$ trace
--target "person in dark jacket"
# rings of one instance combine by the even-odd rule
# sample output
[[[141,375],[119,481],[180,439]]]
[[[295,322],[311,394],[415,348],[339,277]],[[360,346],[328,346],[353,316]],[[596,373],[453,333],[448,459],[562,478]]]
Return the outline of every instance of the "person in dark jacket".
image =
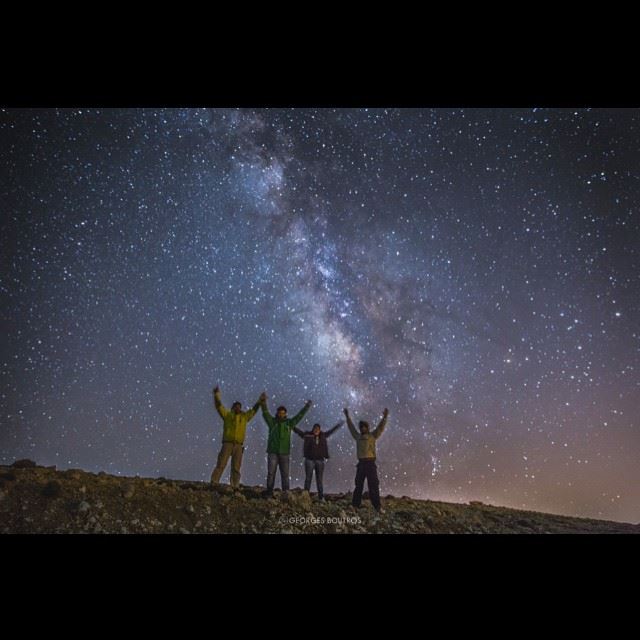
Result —
[[[304,443],[303,449],[303,453],[305,461],[305,481],[304,490],[310,491],[314,469],[316,476],[316,484],[318,492],[318,501],[324,500],[323,491],[323,475],[325,464],[325,460],[329,458],[327,440],[345,421],[341,421],[326,432],[322,432],[320,423],[313,424],[312,431],[303,431],[294,426],[294,432],[302,438]]]
[[[282,490],[285,494],[289,489],[289,468],[291,439],[291,431],[302,419],[312,405],[312,401],[308,400],[300,412],[291,418],[287,418],[287,409],[283,406],[278,407],[275,418],[268,412],[266,393],[262,392],[259,401],[262,407],[262,415],[269,429],[268,444],[267,448],[268,460],[267,488],[263,495],[268,498],[273,495],[276,471],[279,466]]]
[[[389,412],[385,407],[382,419],[374,431],[370,433],[368,421],[359,420],[359,430],[357,432],[346,407],[344,412],[349,430],[357,445],[357,452],[358,460],[354,491],[352,501],[352,506],[357,509],[361,506],[361,502],[365,478],[367,481],[370,498],[373,506],[378,513],[382,513],[379,490],[379,482],[376,463],[376,441],[383,434]]]

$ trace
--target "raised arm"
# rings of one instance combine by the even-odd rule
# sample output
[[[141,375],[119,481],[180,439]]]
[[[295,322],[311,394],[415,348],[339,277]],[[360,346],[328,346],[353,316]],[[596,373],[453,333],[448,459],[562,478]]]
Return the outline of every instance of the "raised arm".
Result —
[[[372,434],[376,439],[380,437],[385,428],[389,412],[386,407],[383,412],[383,415],[382,419]]]
[[[308,400],[302,409],[294,417],[290,419],[290,424],[293,426],[297,425],[302,419],[312,405],[312,401]]]
[[[261,405],[262,393],[261,395],[252,408],[246,411],[245,413],[246,419],[247,417],[247,422],[251,420],[254,417]]]
[[[273,416],[269,413],[267,405],[267,400],[266,393],[262,392],[264,393],[260,397],[260,402],[262,410],[262,414],[265,421],[268,427],[272,428],[274,424],[274,420]]]
[[[347,408],[345,408],[344,411],[345,416],[347,421],[347,425],[350,432],[354,439],[358,439],[359,435],[352,421]]]
[[[220,389],[218,385],[213,389],[214,401],[215,407],[219,414],[223,419],[228,415],[229,411],[226,407],[222,404],[220,396]]]
[[[344,420],[341,420],[333,427],[326,432],[325,433],[325,437],[327,437],[327,438],[335,432],[338,428],[344,424]]]
[[[295,427],[294,426],[293,431],[302,438],[304,438],[306,434],[306,433],[301,430],[297,427]]]

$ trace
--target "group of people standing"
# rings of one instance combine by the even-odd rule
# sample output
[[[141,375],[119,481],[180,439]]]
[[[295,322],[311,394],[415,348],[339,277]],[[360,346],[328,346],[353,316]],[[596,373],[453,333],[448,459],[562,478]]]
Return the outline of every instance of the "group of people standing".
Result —
[[[246,411],[242,411],[242,404],[236,400],[228,410],[222,403],[217,385],[213,391],[215,407],[223,421],[223,432],[222,445],[210,480],[214,484],[218,484],[230,458],[231,462],[230,485],[235,488],[239,487],[245,435],[247,426],[260,408],[269,432],[267,450],[267,487],[263,494],[267,498],[273,495],[276,473],[279,468],[282,491],[289,491],[289,473],[292,430],[304,440],[303,454],[305,459],[305,490],[310,491],[314,471],[319,500],[324,500],[323,477],[325,462],[329,457],[327,440],[344,422],[339,422],[329,430],[323,431],[319,423],[314,424],[311,431],[301,431],[297,426],[313,404],[310,399],[294,417],[287,417],[287,407],[279,406],[274,417],[268,410],[266,392],[262,393],[256,403]],[[365,478],[367,481],[371,502],[376,511],[381,512],[381,506],[376,461],[376,442],[384,430],[389,412],[384,408],[383,416],[377,427],[371,433],[368,421],[360,420],[357,431],[346,407],[344,413],[349,431],[356,441],[358,461],[352,503],[355,508],[360,508]]]

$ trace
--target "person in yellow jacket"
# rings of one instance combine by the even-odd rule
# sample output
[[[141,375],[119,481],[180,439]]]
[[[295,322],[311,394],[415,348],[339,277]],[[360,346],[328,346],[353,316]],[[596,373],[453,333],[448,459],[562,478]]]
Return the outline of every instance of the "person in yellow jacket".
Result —
[[[241,464],[244,450],[244,441],[247,424],[255,415],[260,405],[260,401],[256,402],[252,408],[243,412],[241,402],[235,401],[229,410],[222,404],[220,396],[220,389],[217,385],[213,391],[215,408],[223,420],[223,431],[222,446],[218,455],[217,464],[211,475],[211,484],[218,484],[230,457],[231,463],[230,483],[233,488],[239,488]]]

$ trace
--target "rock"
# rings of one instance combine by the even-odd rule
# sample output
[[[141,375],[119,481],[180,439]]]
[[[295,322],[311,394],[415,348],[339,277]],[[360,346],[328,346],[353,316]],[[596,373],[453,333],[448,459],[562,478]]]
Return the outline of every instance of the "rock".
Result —
[[[135,493],[135,487],[134,483],[127,483],[123,488],[122,494],[125,499],[129,499],[133,497]]]
[[[78,509],[81,512],[85,512],[89,510],[90,509],[90,505],[88,502],[84,501],[83,501],[79,504]]]
[[[234,493],[233,488],[229,485],[221,484],[217,484],[219,485],[214,485],[216,491],[224,495],[230,495]]]
[[[44,497],[51,498],[55,498],[59,496],[62,491],[62,487],[59,481],[53,480],[47,483],[42,489],[41,493]]]
[[[22,459],[14,462],[11,466],[18,469],[33,468],[37,467],[37,465],[34,461],[27,459]]]
[[[262,487],[248,487],[242,486],[242,490],[245,497],[252,498],[260,498],[262,491]]]
[[[297,507],[301,509],[308,510],[312,508],[312,502],[310,494],[308,491],[303,491],[299,493],[292,492],[288,492],[288,497],[285,498],[283,494],[283,500],[287,501],[288,503]]]
[[[414,520],[418,515],[412,511],[404,509],[406,510],[397,510],[391,515],[400,522],[410,522]]]

